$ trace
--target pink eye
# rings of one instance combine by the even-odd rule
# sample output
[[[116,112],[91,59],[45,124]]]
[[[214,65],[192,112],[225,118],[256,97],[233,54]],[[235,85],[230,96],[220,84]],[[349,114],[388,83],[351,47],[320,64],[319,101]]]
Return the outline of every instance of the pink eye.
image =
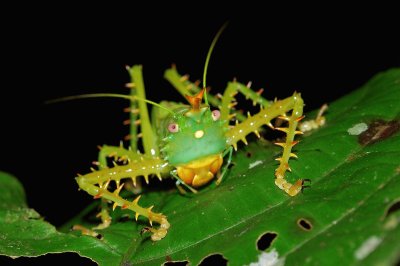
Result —
[[[179,128],[178,124],[174,123],[172,123],[168,125],[168,131],[172,133],[174,133],[178,132]]]
[[[212,119],[215,121],[219,119],[220,117],[220,111],[219,110],[216,110],[212,111]]]

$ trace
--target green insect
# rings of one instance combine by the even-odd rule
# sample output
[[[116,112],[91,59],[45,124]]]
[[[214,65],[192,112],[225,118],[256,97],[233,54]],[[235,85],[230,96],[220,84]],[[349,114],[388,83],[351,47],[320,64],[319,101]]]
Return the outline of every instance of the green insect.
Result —
[[[302,190],[305,179],[299,180],[292,184],[285,179],[285,172],[290,170],[288,162],[291,157],[297,157],[291,150],[296,143],[295,135],[304,133],[298,127],[303,115],[303,100],[298,92],[283,100],[268,101],[261,96],[261,91],[255,92],[250,87],[237,82],[230,82],[222,95],[216,96],[208,95],[206,89],[206,78],[207,68],[211,53],[224,27],[216,35],[210,47],[206,60],[203,79],[203,90],[188,80],[186,76],[180,76],[174,66],[165,72],[165,77],[187,100],[190,105],[164,101],[158,104],[146,99],[141,66],[127,67],[131,80],[127,85],[130,89],[130,95],[108,94],[90,94],[63,98],[62,100],[93,97],[116,97],[130,100],[130,106],[126,109],[130,114],[130,141],[128,150],[122,146],[101,146],[98,158],[98,169],[90,173],[78,176],[76,180],[80,188],[96,198],[100,198],[105,202],[112,202],[114,210],[117,206],[134,211],[136,220],[141,216],[147,217],[151,226],[144,230],[151,232],[151,240],[158,241],[165,237],[170,226],[166,216],[160,213],[153,212],[153,206],[145,208],[139,205],[140,195],[132,201],[128,201],[119,195],[124,185],[123,181],[130,179],[135,186],[139,177],[144,177],[145,182],[149,184],[149,177],[156,177],[161,180],[165,178],[175,178],[178,189],[182,192],[189,191],[196,193],[198,189],[214,180],[219,185],[225,176],[232,157],[233,150],[237,150],[239,140],[247,144],[246,136],[253,133],[260,137],[259,130],[263,125],[286,133],[286,141],[277,144],[283,148],[283,155],[278,159],[279,165],[275,172],[275,184],[291,196],[295,196]],[[239,92],[260,106],[260,110],[257,114],[244,116],[232,108],[236,105],[235,96]],[[107,206],[103,206],[100,215],[102,223],[93,230],[107,228],[111,222]],[[325,123],[321,112],[317,119],[302,124],[303,129],[315,128]],[[271,122],[276,118],[284,121],[285,127],[274,127]],[[106,160],[111,156],[121,164],[109,167]],[[147,104],[153,104],[151,120],[148,111]],[[76,228],[87,234],[95,233],[78,226]],[[112,191],[109,187],[111,181],[115,181],[116,189]],[[139,141],[142,141],[143,151],[138,150]],[[159,227],[153,227],[153,223],[157,223]]]

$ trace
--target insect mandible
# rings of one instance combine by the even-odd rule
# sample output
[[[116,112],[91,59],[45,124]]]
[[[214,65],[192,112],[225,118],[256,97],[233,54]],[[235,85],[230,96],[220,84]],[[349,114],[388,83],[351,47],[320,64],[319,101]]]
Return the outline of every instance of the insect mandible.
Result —
[[[165,72],[165,77],[187,100],[190,105],[170,102],[156,103],[146,99],[141,65],[127,67],[131,80],[127,85],[130,89],[130,95],[111,94],[89,94],[62,98],[61,100],[95,97],[116,97],[130,100],[130,106],[126,109],[130,114],[130,147],[102,145],[98,157],[98,169],[84,175],[79,175],[76,180],[80,188],[96,198],[100,198],[104,201],[112,201],[114,210],[117,206],[134,211],[136,220],[140,215],[147,218],[151,226],[144,230],[151,232],[151,240],[158,241],[165,237],[170,226],[166,216],[152,211],[153,206],[145,208],[139,205],[140,194],[132,202],[120,196],[125,180],[130,179],[135,186],[139,177],[144,177],[144,182],[149,183],[149,177],[156,177],[161,180],[171,177],[175,179],[180,192],[185,188],[196,194],[197,189],[215,180],[219,185],[225,176],[232,157],[233,150],[237,150],[239,140],[247,144],[246,136],[253,133],[260,138],[259,129],[264,126],[284,132],[286,136],[286,141],[275,143],[283,148],[282,156],[278,158],[279,165],[275,171],[275,184],[291,196],[295,196],[302,190],[305,179],[301,179],[292,184],[285,179],[285,173],[290,170],[289,159],[296,156],[292,151],[292,147],[297,144],[295,136],[307,130],[321,126],[325,121],[322,112],[326,107],[322,108],[316,119],[299,124],[303,117],[303,100],[298,92],[283,100],[268,101],[261,96],[262,90],[255,92],[248,86],[235,81],[229,82],[223,94],[218,97],[206,92],[206,76],[208,63],[213,49],[225,26],[219,30],[214,38],[207,55],[205,64],[202,90],[195,84],[188,81],[187,76],[180,76],[174,66]],[[232,108],[236,105],[235,96],[239,92],[260,106],[260,112],[245,116]],[[107,206],[103,206],[100,215],[102,223],[93,230],[109,227],[111,220]],[[107,160],[110,156],[124,164],[108,167]],[[276,119],[283,120],[285,126],[276,127],[270,122]],[[151,121],[147,104],[153,105]],[[115,182],[116,189],[112,191],[109,186],[111,181]],[[91,234],[96,232],[89,230],[84,230],[79,226],[75,228]],[[140,140],[142,145],[142,151],[137,148]],[[158,223],[159,227],[153,227],[153,223]]]

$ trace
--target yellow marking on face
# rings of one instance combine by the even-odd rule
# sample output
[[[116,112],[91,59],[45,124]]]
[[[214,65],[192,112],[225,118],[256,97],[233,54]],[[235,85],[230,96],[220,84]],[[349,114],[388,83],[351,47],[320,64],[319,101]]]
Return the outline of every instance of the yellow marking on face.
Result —
[[[195,138],[202,138],[204,135],[204,131],[202,130],[197,130],[194,134]]]
[[[177,173],[180,178],[187,184],[193,187],[199,187],[204,185],[208,183],[213,179],[215,174],[218,172],[222,165],[223,159],[221,153],[216,155],[211,155],[191,162],[177,167]]]

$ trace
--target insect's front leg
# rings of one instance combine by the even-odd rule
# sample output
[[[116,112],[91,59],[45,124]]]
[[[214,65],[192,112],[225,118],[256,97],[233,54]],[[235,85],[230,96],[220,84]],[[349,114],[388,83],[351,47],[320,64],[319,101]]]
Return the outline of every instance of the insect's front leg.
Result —
[[[302,118],[303,106],[303,101],[299,93],[294,93],[294,95],[283,100],[273,102],[268,108],[263,109],[258,113],[252,116],[249,114],[247,119],[240,123],[238,123],[226,133],[227,143],[237,149],[237,142],[240,140],[247,144],[246,138],[245,137],[253,131],[259,138],[258,130],[261,126],[266,125],[272,127],[271,120],[280,117],[288,122],[288,128],[274,128],[287,133],[286,141],[282,143],[275,143],[284,149],[282,157],[277,159],[281,163],[275,172],[275,184],[291,196],[298,194],[301,190],[303,185],[303,180],[299,180],[293,184],[290,183],[285,180],[285,172],[290,169],[288,162],[290,157],[298,157],[293,153],[291,151],[292,147],[298,142],[294,141],[294,136],[303,132],[296,130],[298,123]],[[291,110],[292,110],[290,117],[285,114]]]
[[[286,133],[286,138],[285,142],[275,143],[277,145],[283,147],[283,152],[282,157],[276,159],[281,163],[275,172],[276,180],[275,178],[275,183],[279,188],[283,190],[291,196],[297,195],[301,190],[303,186],[304,180],[299,180],[292,184],[286,181],[285,176],[286,170],[291,171],[288,162],[291,157],[298,158],[295,154],[291,152],[292,147],[298,143],[298,141],[294,141],[295,134],[303,134],[303,132],[296,129],[300,120],[303,119],[303,108],[304,104],[300,94],[296,93],[291,97],[293,104],[292,111],[290,117],[285,114],[280,116],[280,118],[288,122],[288,127],[276,128],[275,129]]]
[[[123,148],[122,143],[119,147],[117,146],[112,146],[104,145],[98,148],[100,149],[97,162],[93,163],[98,166],[99,170],[104,169],[108,167],[107,158],[111,158],[115,161],[127,163],[128,162],[136,162],[140,160],[140,154],[134,152],[130,149],[128,150]],[[107,201],[108,200],[102,199],[101,210],[97,216],[101,218],[101,223],[97,226],[92,229],[103,229],[108,227],[111,223],[112,218],[109,213],[109,209]],[[115,181],[118,188],[120,186],[119,181]],[[135,181],[134,185],[136,186],[136,179],[132,179]]]
[[[144,157],[138,162],[131,162],[126,165],[102,169],[76,178],[79,187],[84,190],[95,198],[100,198],[114,202],[113,209],[114,209],[118,206],[124,209],[129,209],[135,212],[136,221],[140,215],[147,217],[151,225],[154,222],[160,224],[160,228],[150,228],[149,230],[153,233],[151,237],[154,241],[162,239],[166,234],[169,227],[169,224],[165,215],[158,213],[152,212],[153,206],[146,208],[141,207],[138,203],[140,196],[132,201],[124,200],[119,194],[124,184],[120,180],[127,178],[131,178],[134,183],[137,177],[142,176],[147,180],[149,175],[157,175],[161,180],[161,174],[168,173],[170,168],[167,162],[161,159]],[[116,188],[113,192],[109,190],[110,181],[116,182]]]

